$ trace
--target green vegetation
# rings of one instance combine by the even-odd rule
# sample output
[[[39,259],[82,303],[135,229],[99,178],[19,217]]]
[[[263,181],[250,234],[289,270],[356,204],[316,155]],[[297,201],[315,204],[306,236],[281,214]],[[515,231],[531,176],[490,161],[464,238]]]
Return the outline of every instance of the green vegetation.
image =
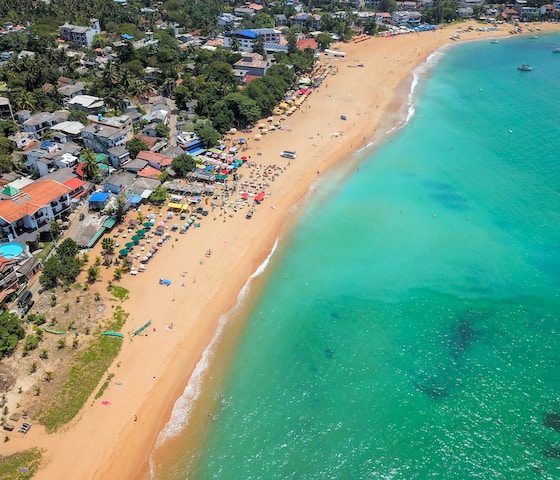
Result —
[[[133,138],[133,139],[128,142],[127,142],[126,146],[128,151],[129,151],[131,158],[135,159],[139,152],[145,150],[149,150],[149,148],[147,144],[142,140],[137,138]]]
[[[52,289],[60,284],[67,285],[74,283],[82,267],[82,262],[77,256],[79,249],[76,243],[71,239],[66,238],[59,246],[56,253],[43,263],[43,272],[40,278],[41,285],[47,289]]]
[[[196,165],[196,162],[193,157],[187,154],[180,154],[172,161],[171,165],[176,174],[180,177],[186,177],[187,174],[195,169]]]
[[[33,448],[7,456],[0,456],[0,479],[5,480],[22,480],[32,478],[39,468],[41,461],[41,452],[38,448]]]
[[[115,376],[112,373],[108,375],[107,379],[102,385],[96,394],[94,398],[97,399],[98,399],[103,395],[105,391],[108,387],[112,378]]]
[[[116,298],[120,300],[125,300],[127,299],[129,295],[129,291],[125,288],[120,286],[114,285],[109,285],[108,289],[112,295]]]
[[[19,341],[24,337],[25,333],[21,321],[17,315],[12,313],[5,312],[0,315],[0,359],[14,351]]]
[[[49,432],[54,432],[74,418],[88,399],[119,352],[122,344],[122,339],[114,337],[100,336],[91,341],[86,349],[77,355],[69,372],[68,377],[55,396],[46,405],[40,419]],[[104,327],[109,330],[118,331],[123,327],[128,315],[121,307],[117,305],[112,320]]]
[[[166,188],[162,186],[157,186],[151,194],[149,198],[149,201],[156,204],[160,204],[166,201],[166,200],[168,196],[168,192]]]

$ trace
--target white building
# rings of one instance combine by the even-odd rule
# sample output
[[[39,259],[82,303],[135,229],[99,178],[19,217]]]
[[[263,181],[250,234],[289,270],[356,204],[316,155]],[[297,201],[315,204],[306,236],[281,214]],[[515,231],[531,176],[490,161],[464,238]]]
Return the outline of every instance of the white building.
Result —
[[[252,52],[255,43],[258,39],[262,39],[263,43],[268,44],[279,44],[281,40],[281,33],[278,29],[264,28],[262,29],[246,29],[234,30],[230,32],[226,32],[224,36],[224,47],[232,49],[236,42],[240,51],[248,52]]]
[[[59,27],[59,33],[61,37],[79,46],[91,48],[93,40],[95,35],[100,33],[101,31],[99,20],[95,19],[91,19],[89,27],[83,26],[78,26],[66,23]]]

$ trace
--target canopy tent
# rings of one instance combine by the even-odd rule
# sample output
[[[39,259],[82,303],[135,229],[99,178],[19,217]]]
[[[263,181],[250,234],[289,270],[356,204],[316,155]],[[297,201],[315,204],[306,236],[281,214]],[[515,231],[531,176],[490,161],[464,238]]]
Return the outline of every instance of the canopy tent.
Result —
[[[179,210],[183,211],[188,209],[188,205],[184,204],[174,203],[176,202],[171,202],[167,205],[169,209]]]

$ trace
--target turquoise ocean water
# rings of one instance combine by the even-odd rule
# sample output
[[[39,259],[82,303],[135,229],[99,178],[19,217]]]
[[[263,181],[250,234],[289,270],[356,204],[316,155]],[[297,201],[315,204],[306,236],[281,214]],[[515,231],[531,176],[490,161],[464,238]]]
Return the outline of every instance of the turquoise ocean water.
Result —
[[[359,170],[343,180],[328,179],[315,195],[289,239],[247,323],[221,391],[223,406],[211,423],[205,445],[189,462],[190,474],[178,471],[166,478],[238,480],[285,479],[560,479],[560,56],[550,52],[560,45],[560,35],[539,38],[465,44],[449,49],[418,88],[413,119],[359,166]],[[519,63],[533,64],[530,74],[516,71]]]

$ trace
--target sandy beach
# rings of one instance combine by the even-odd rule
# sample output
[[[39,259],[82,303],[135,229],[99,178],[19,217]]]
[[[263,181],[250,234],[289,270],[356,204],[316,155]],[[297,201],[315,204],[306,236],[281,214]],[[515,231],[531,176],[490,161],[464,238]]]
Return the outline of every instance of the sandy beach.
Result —
[[[338,48],[347,54],[345,59],[328,60],[339,72],[328,76],[322,86],[313,93],[298,111],[284,122],[286,129],[268,134],[259,141],[250,141],[248,150],[244,152],[257,166],[242,168],[243,180],[249,180],[251,174],[262,179],[267,166],[279,175],[270,174],[264,203],[254,208],[252,220],[245,219],[246,210],[224,213],[218,209],[211,210],[199,229],[193,229],[166,244],[144,273],[135,277],[126,276],[118,283],[130,290],[130,298],[123,303],[124,309],[131,314],[123,331],[130,332],[152,319],[153,327],[146,335],[125,339],[120,355],[111,370],[116,376],[103,396],[111,405],[88,402],[78,417],[62,432],[49,436],[36,424],[26,437],[15,438],[2,450],[5,454],[34,446],[44,448],[44,463],[36,479],[123,479],[144,478],[149,454],[161,429],[167,422],[175,400],[180,396],[202,354],[215,332],[220,316],[234,306],[239,292],[249,277],[268,255],[276,239],[280,237],[293,217],[292,207],[303,199],[318,176],[374,139],[379,139],[401,122],[406,111],[413,70],[438,48],[454,42],[450,38],[458,28],[465,29],[470,24],[464,23],[435,31],[387,38],[373,38],[360,43],[341,44]],[[511,25],[502,25],[500,31],[462,33],[460,41],[476,40],[488,37],[507,36]],[[297,159],[290,161],[279,156],[283,149],[297,150]],[[173,284],[168,287],[157,284],[161,277],[172,279]],[[540,24],[542,31],[559,29],[558,25]],[[204,255],[210,248],[212,256]]]

